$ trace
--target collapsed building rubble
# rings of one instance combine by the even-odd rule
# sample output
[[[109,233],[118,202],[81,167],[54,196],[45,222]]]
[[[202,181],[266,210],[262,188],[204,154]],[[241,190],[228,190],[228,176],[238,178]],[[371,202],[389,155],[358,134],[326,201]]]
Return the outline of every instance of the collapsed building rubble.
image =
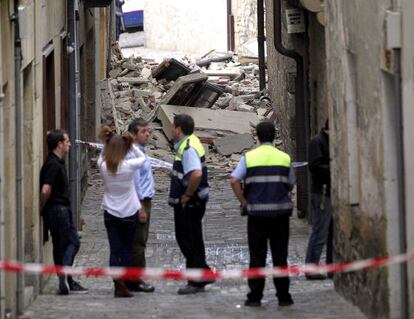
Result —
[[[238,155],[255,144],[251,136],[255,125],[262,119],[274,120],[274,113],[270,100],[259,89],[257,64],[249,62],[240,63],[237,56],[229,53],[221,54],[212,51],[196,61],[185,57],[182,61],[170,58],[157,65],[154,60],[137,57],[124,58],[118,46],[114,45],[112,49],[109,78],[101,82],[102,122],[114,127],[119,132],[124,132],[132,118],[141,117],[152,123],[153,132],[150,147],[155,150],[155,155],[164,160],[169,157],[171,144],[171,122],[175,113],[188,113],[195,118],[197,134],[205,145],[212,163],[236,162],[240,157]],[[222,156],[228,156],[227,162],[222,160]]]

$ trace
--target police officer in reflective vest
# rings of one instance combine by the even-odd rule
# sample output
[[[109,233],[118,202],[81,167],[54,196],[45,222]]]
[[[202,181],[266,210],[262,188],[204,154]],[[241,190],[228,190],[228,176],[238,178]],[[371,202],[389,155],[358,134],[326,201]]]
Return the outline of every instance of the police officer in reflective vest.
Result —
[[[241,159],[236,168],[231,175],[230,181],[233,191],[239,200],[242,211],[246,212],[248,216],[248,242],[251,268],[262,267],[266,266],[267,245],[269,241],[274,266],[287,266],[289,231],[289,219],[292,213],[293,204],[290,196],[295,180],[289,155],[279,150],[272,144],[275,137],[275,128],[272,122],[264,121],[257,125],[256,130],[260,145],[246,153]],[[247,280],[250,289],[245,302],[245,306],[257,307],[261,305],[265,283],[265,278]],[[277,292],[276,296],[279,302],[279,306],[288,306],[294,303],[289,292],[289,286],[290,282],[288,277],[273,279]],[[244,191],[242,187],[241,182],[244,182]]]
[[[192,117],[186,114],[180,114],[175,116],[173,122],[172,133],[175,143],[176,156],[173,165],[173,170],[171,180],[169,199],[169,203],[174,209],[175,233],[177,242],[186,260],[186,268],[201,268],[210,269],[206,262],[205,250],[202,232],[202,219],[205,213],[206,205],[209,189],[206,163],[205,162],[205,150],[198,137],[193,134],[194,128],[194,121]],[[188,281],[188,284],[178,290],[178,294],[193,294],[204,291],[204,286],[214,281]]]

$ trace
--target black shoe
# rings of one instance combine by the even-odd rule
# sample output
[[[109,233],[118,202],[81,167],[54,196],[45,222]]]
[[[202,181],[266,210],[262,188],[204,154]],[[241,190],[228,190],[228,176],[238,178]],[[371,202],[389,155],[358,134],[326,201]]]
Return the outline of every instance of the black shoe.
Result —
[[[57,294],[60,295],[67,295],[69,294],[69,290],[65,282],[66,281],[60,281],[59,284],[59,288]]]
[[[211,279],[211,280],[204,281],[203,284],[206,285],[215,283],[217,281],[215,279]]]
[[[306,279],[309,280],[325,280],[328,278],[325,275],[321,274],[308,274],[307,276],[306,274]]]
[[[280,305],[278,306],[289,306],[293,304],[294,304],[294,303],[292,298],[288,298],[290,299],[283,300],[279,300],[278,304]]]
[[[132,291],[135,291],[149,293],[150,293],[154,292],[155,288],[155,287],[151,285],[144,282],[140,283],[139,283],[136,288],[138,289],[134,290]]]
[[[195,294],[198,293],[203,292],[205,291],[204,287],[199,287],[191,285],[186,285],[186,286],[179,289],[178,292],[179,295]]]
[[[247,299],[247,301],[246,299],[244,305],[248,307],[260,307],[261,305],[261,301],[256,301]]]
[[[82,286],[77,282],[75,281],[71,281],[69,284],[69,288],[71,293],[78,294],[86,294],[88,293],[88,289],[87,289]]]

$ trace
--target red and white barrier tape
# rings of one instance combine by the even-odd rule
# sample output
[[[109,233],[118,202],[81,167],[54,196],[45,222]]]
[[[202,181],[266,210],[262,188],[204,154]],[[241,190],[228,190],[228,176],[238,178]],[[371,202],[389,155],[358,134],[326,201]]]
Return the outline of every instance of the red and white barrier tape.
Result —
[[[267,268],[234,269],[230,270],[219,270],[187,269],[183,270],[175,269],[149,268],[128,268],[106,267],[102,268],[92,267],[78,267],[50,266],[39,264],[23,264],[11,262],[7,260],[0,260],[0,270],[11,272],[21,272],[29,274],[59,274],[98,277],[107,277],[127,279],[136,279],[140,278],[144,279],[161,280],[195,280],[227,279],[248,278],[298,276],[302,274],[310,274],[331,272],[335,273],[356,271],[366,269],[376,268],[410,261],[414,260],[414,253],[404,254],[392,257],[374,258],[347,263],[331,264],[327,265],[323,264],[310,264],[294,266]]]
[[[172,170],[172,164],[152,157],[149,157],[149,158],[153,167],[164,168],[171,170]],[[104,146],[103,144],[90,142],[79,140],[75,140],[76,143],[86,145],[90,147],[95,149],[102,150]],[[294,169],[298,168],[303,167],[308,165],[308,162],[292,162],[291,164]]]

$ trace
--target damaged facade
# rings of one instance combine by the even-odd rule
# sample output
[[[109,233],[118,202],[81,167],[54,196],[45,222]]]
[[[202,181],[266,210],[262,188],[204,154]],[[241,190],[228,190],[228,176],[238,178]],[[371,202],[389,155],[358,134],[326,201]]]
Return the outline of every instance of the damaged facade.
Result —
[[[96,123],[95,83],[97,79],[105,76],[105,60],[104,53],[107,43],[109,20],[109,12],[104,9],[84,8],[84,2],[80,2],[76,9],[78,13],[76,51],[68,20],[68,1],[56,1],[6,0],[0,2],[0,211],[0,258],[27,262],[52,263],[51,242],[44,243],[39,208],[39,171],[47,153],[45,137],[47,131],[56,128],[69,129],[69,109],[74,107],[70,99],[71,87],[69,76],[71,54],[78,54],[79,86],[79,107],[77,132],[79,137],[90,138],[95,137]],[[47,277],[25,276],[0,272],[0,317],[17,317],[37,296]],[[86,171],[80,167],[78,175],[85,177]],[[85,154],[81,151],[79,158],[86,160]],[[71,136],[74,149],[76,136]],[[21,56],[19,52],[19,37],[21,41]],[[76,214],[77,221],[80,226],[80,215]],[[16,30],[20,31],[16,38]]]

